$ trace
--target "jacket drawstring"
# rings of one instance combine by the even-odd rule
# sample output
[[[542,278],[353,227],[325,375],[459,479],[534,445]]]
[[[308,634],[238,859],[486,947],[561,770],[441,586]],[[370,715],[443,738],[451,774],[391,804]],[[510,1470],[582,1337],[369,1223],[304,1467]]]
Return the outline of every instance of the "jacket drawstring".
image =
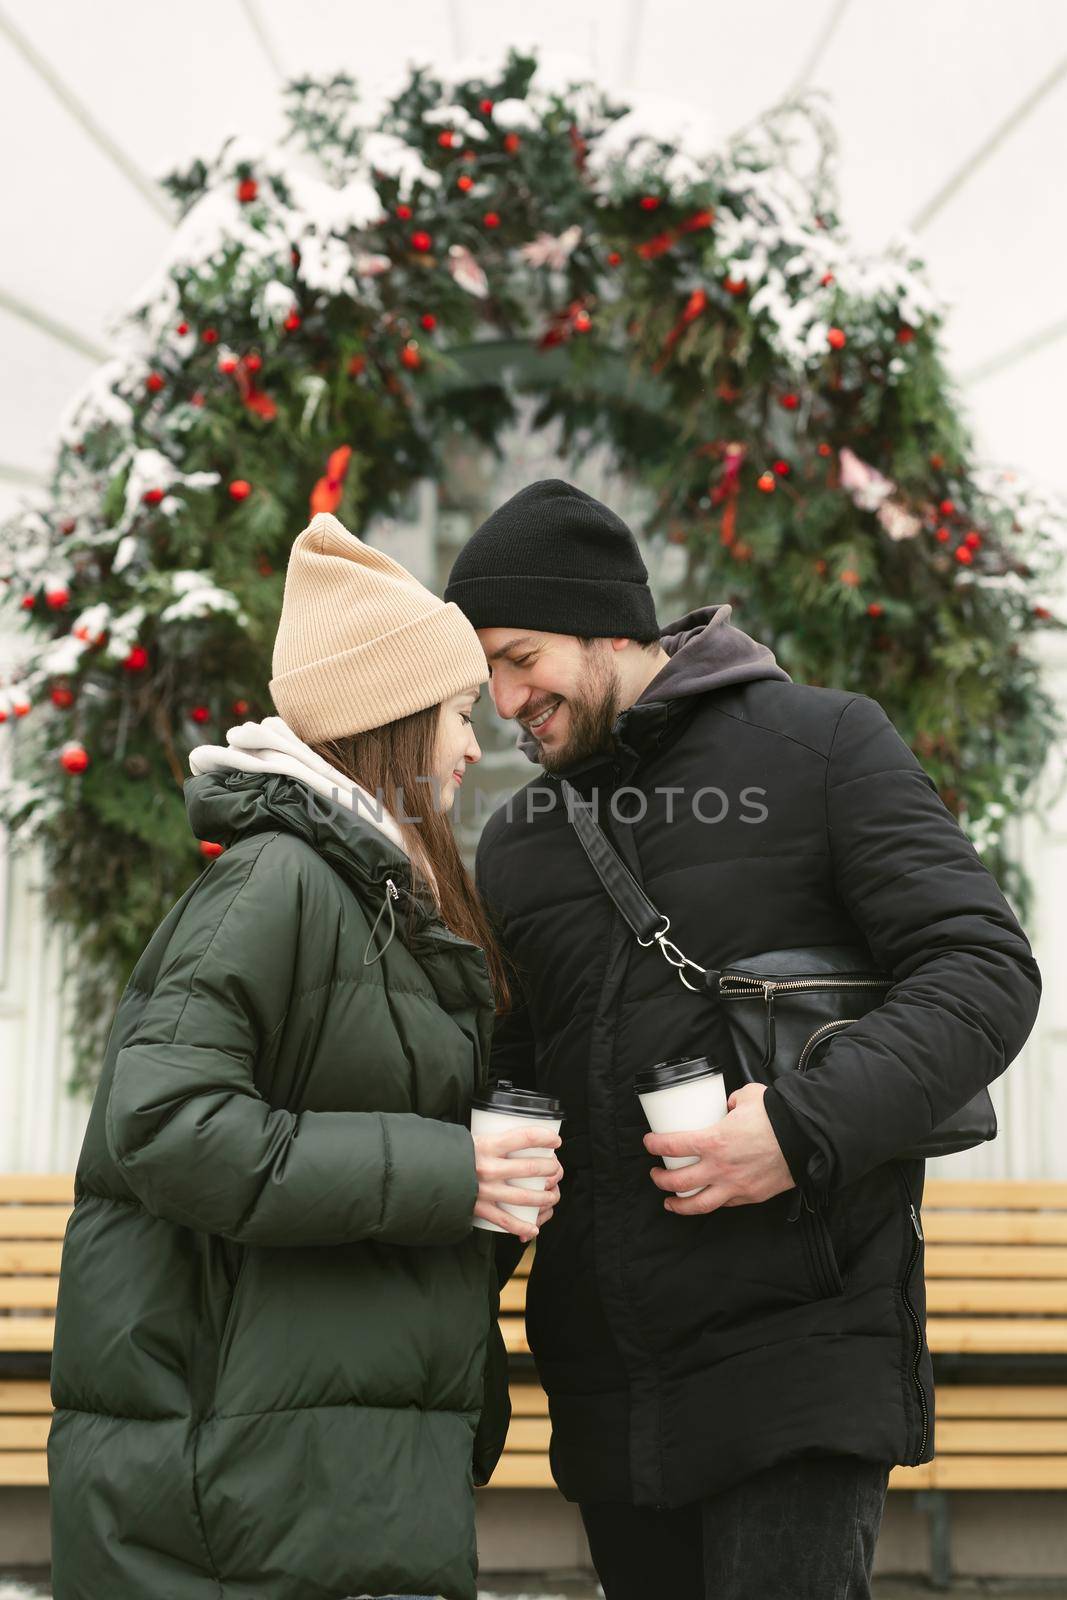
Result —
[[[380,960],[391,943],[396,931],[396,924],[393,903],[399,896],[393,880],[389,877],[386,881],[386,894],[382,905],[374,921],[363,956],[363,966],[374,964]],[[376,932],[386,909],[389,911],[390,925],[389,935],[381,949],[374,957],[368,960],[368,952],[373,944]]]

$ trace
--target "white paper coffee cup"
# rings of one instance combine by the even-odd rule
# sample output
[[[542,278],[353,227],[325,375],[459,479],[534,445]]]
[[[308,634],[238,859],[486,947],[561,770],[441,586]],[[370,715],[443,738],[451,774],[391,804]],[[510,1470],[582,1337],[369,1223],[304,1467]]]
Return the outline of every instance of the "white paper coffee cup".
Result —
[[[471,1116],[471,1134],[476,1137],[494,1134],[520,1127],[542,1130],[548,1128],[558,1135],[562,1124],[562,1106],[558,1100],[514,1087],[508,1081],[502,1081],[488,1094],[473,1101]],[[540,1205],[525,1206],[502,1204],[501,1209],[525,1223],[536,1224]],[[556,1152],[543,1144],[509,1152],[509,1159],[536,1158],[545,1160]],[[543,1193],[548,1185],[545,1177],[531,1176],[509,1179],[511,1186]],[[483,1218],[475,1218],[473,1226],[484,1230],[507,1233],[502,1226]]]
[[[651,1130],[656,1133],[678,1133],[702,1130],[722,1120],[727,1115],[727,1099],[722,1069],[711,1065],[705,1057],[672,1059],[636,1075],[635,1088]],[[661,1160],[668,1169],[674,1170],[698,1163],[700,1157],[695,1154],[688,1156],[662,1156]],[[702,1192],[702,1185],[690,1190],[676,1192],[679,1197],[688,1197]]]

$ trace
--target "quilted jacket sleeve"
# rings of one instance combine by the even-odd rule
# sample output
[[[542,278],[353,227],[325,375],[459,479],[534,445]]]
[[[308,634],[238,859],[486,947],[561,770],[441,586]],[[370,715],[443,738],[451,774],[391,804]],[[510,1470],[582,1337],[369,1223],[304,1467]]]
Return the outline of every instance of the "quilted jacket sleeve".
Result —
[[[477,1192],[473,1142],[468,1128],[406,1113],[298,1111],[274,1108],[259,1093],[253,1076],[257,1053],[285,1019],[300,924],[300,882],[286,878],[268,839],[253,857],[233,860],[208,891],[193,896],[173,932],[135,1030],[118,1052],[107,1101],[106,1132],[109,1151],[129,1185],[153,1215],[253,1246],[325,1245],[366,1240],[415,1245],[455,1243],[470,1232]]]
[[[811,1074],[786,1074],[769,1089],[763,1102],[794,1177],[821,1193],[845,1184],[914,1143],[1003,1072],[1022,1048],[1036,1018],[1042,982],[1029,943],[991,873],[938,795],[935,785],[876,701],[860,694],[849,700],[839,717],[826,772],[827,825],[837,892],[880,966],[896,980],[885,1001],[833,1038]]]

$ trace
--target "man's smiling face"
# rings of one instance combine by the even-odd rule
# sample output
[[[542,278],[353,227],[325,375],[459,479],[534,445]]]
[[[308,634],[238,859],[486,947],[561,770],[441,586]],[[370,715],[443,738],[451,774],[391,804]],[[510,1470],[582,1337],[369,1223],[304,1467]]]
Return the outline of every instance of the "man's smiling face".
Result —
[[[565,768],[590,755],[610,750],[612,743],[611,731],[621,708],[622,691],[616,663],[616,649],[628,641],[597,638],[584,644],[574,636],[503,627],[477,630],[491,671],[489,691],[500,717],[515,720],[538,741],[540,762],[547,772]]]

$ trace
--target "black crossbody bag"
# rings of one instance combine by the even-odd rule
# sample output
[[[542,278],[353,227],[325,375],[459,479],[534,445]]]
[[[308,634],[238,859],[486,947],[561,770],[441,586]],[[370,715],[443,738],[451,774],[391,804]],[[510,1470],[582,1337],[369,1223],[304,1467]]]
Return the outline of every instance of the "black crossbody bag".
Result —
[[[722,1063],[733,1062],[742,1081],[769,1084],[786,1071],[809,1071],[833,1036],[883,1001],[895,979],[874,968],[866,948],[846,944],[775,950],[746,957],[721,970],[704,967],[684,954],[669,937],[670,919],[653,905],[635,873],[625,864],[597,822],[590,807],[568,781],[560,779],[569,819],[600,881],[642,947],[657,947],[685,987],[711,1002],[709,1056]],[[924,1159],[963,1151],[997,1137],[996,1113],[986,1087],[896,1159]]]

